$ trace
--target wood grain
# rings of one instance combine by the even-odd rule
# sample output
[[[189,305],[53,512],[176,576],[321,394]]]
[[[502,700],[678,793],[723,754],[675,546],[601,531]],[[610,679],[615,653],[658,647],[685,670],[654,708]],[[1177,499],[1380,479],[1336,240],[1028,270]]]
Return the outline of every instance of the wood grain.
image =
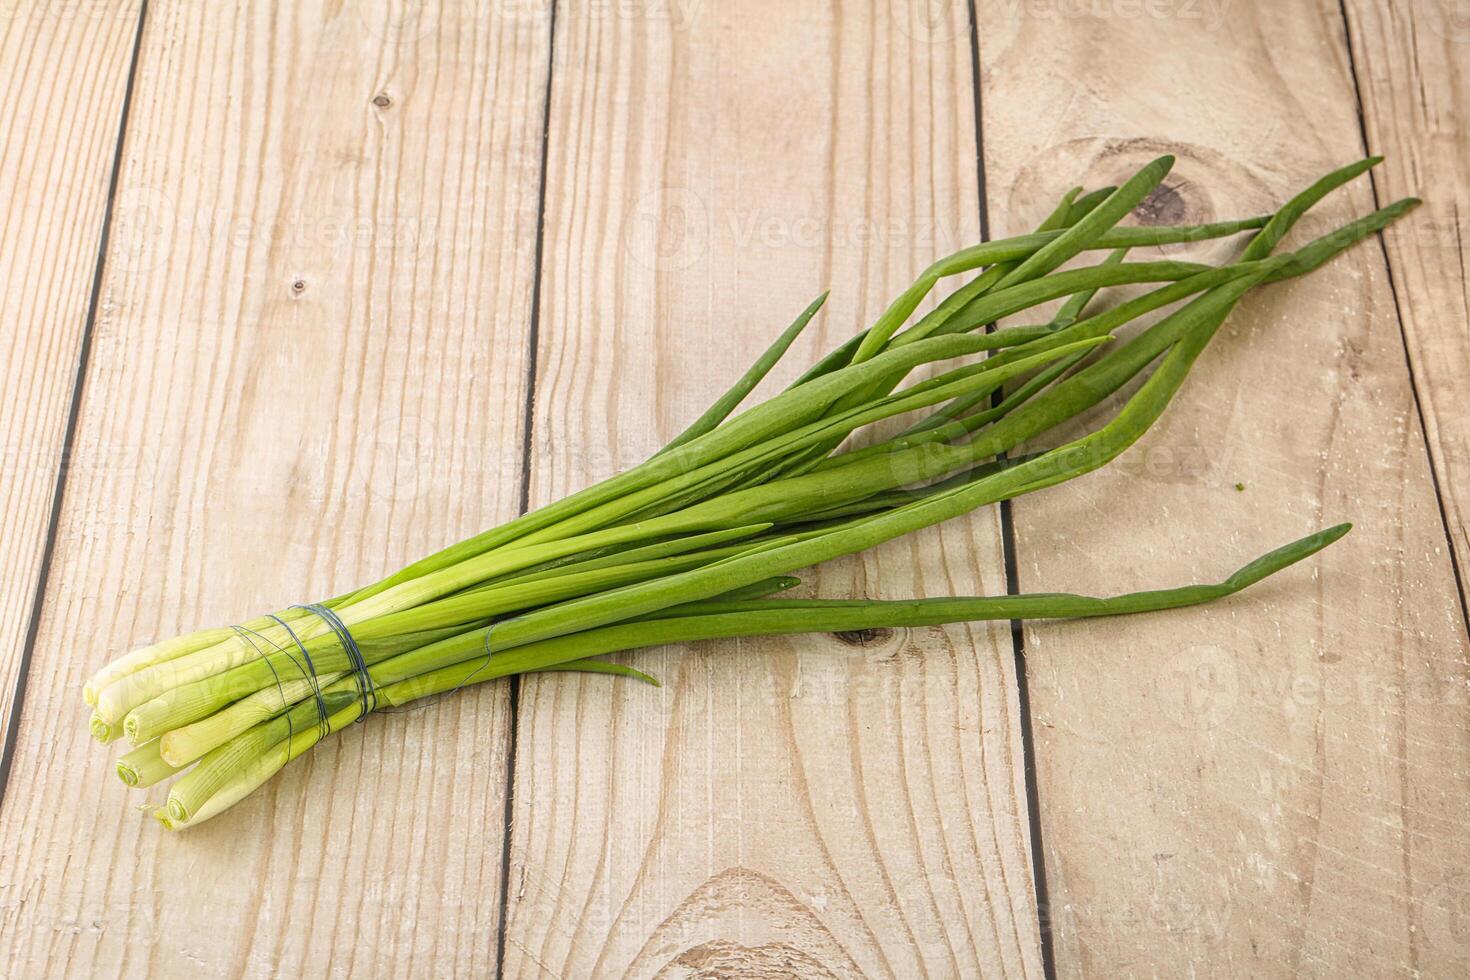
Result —
[[[321,747],[228,815],[185,835],[170,836],[133,808],[137,800],[109,771],[117,751],[90,742],[78,691],[84,677],[116,652],[147,639],[339,591],[516,512],[521,484],[521,436],[548,39],[544,21],[455,6],[156,4],[148,16],[117,202],[141,217],[110,244],[77,444],[89,455],[72,473],[0,834],[0,953],[12,975],[301,976],[484,974],[494,969],[508,714],[505,688],[493,684],[439,707],[376,719]]]
[[[1443,0],[1390,6],[1353,0],[1345,5],[1366,134],[1371,151],[1387,158],[1375,179],[1380,198],[1422,196],[1425,200],[1413,223],[1384,237],[1392,273],[1395,300],[1417,382],[1418,401],[1449,534],[1458,562],[1462,603],[1465,598],[1465,571],[1470,568],[1470,352],[1470,182],[1465,165],[1470,156],[1470,5]]]
[[[226,817],[177,838],[153,827],[86,732],[79,682],[112,654],[157,636],[340,590],[516,512],[524,481],[540,504],[639,461],[679,430],[820,290],[835,295],[767,391],[874,316],[932,258],[979,237],[969,24],[964,3],[559,2],[553,27],[548,1],[156,4],[148,12],[75,444],[0,831],[0,951],[6,975],[482,975],[543,976],[1041,977],[1040,917],[1052,927],[1059,975],[1462,976],[1469,968],[1469,642],[1451,556],[1470,566],[1470,306],[1464,261],[1467,24],[1454,1],[978,3],[988,207],[997,235],[1024,230],[1073,182],[1110,183],[1162,151],[1180,162],[1136,220],[1181,223],[1260,211],[1369,147],[1390,161],[1308,219],[1307,235],[1406,193],[1428,199],[1413,217],[1308,279],[1259,292],[1238,310],[1163,423],[1108,471],[1015,503],[1021,588],[1106,592],[1214,577],[1267,547],[1343,518],[1357,530],[1318,559],[1224,605],[1118,622],[1034,625],[1026,633],[1050,907],[1037,911],[1025,801],[1014,664],[1005,627],[731,642],[638,654],[663,689],[574,674],[527,678],[513,747],[508,686],[492,685],[345,732]],[[77,370],[138,10],[136,0],[0,2],[0,112],[20,138],[0,146],[0,284],[6,345],[0,418],[0,724],[7,722]],[[992,510],[806,575],[805,592],[886,597],[1004,591],[998,515]],[[514,761],[508,908],[500,904],[507,763]],[[536,269],[539,172],[548,107],[545,249]]]
[[[1041,976],[1009,634],[1003,629],[918,630],[847,645],[832,636],[722,643],[638,655],[635,662],[663,679],[662,690],[577,675],[532,677],[522,685],[504,974],[515,977],[664,976]],[[946,21],[925,21],[901,4],[893,12],[765,2],[644,7],[558,10],[550,128],[541,340],[535,404],[533,501],[545,502],[647,456],[691,420],[812,297],[831,284],[835,294],[779,379],[869,322],[931,259],[979,236],[968,40],[961,7]],[[809,575],[807,585],[828,596],[1003,592],[998,515],[988,512]]]
[[[4,355],[0,362],[0,538],[0,734],[9,729],[18,668],[36,594],[94,278],[107,195],[138,15],[134,0],[93,4],[85,11],[65,10],[44,2],[7,4],[0,11],[0,113],[12,135],[0,147],[0,298]]]
[[[1112,592],[1216,576],[1248,556],[1333,521],[1356,520],[1355,532],[1316,560],[1228,603],[1174,614],[1076,625],[1037,625],[1026,630],[1044,846],[1059,976],[1215,975],[1463,976],[1466,828],[1462,817],[1470,800],[1470,748],[1466,742],[1467,643],[1382,252],[1372,241],[1312,277],[1258,293],[1237,311],[1164,421],[1113,468],[1015,503],[1021,588]],[[1217,20],[1208,4],[1033,6],[983,2],[980,24],[987,177],[998,231],[1017,231],[1044,211],[1057,182],[1109,183],[1159,152],[1178,154],[1175,171],[1139,215],[1142,220],[1192,221],[1271,208],[1320,173],[1364,154],[1338,4],[1235,3]],[[1362,181],[1324,204],[1304,230],[1314,234],[1373,205]],[[1413,224],[1390,238],[1409,248]]]

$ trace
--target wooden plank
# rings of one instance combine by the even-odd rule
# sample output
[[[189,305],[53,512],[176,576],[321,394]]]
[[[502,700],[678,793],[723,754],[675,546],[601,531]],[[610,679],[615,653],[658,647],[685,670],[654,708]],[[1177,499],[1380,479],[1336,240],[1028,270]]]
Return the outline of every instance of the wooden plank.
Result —
[[[1162,424],[1113,468],[1015,504],[1021,588],[1111,592],[1218,575],[1249,555],[1335,521],[1354,519],[1356,531],[1317,560],[1227,604],[1147,618],[1028,628],[1026,635],[1044,849],[1059,976],[1176,975],[1458,975],[1467,949],[1450,913],[1464,908],[1470,770],[1466,730],[1467,643],[1382,253],[1372,242],[1308,279],[1260,292],[1237,311]],[[998,1],[980,5],[986,162],[998,230],[1024,228],[1062,184],[1110,182],[1162,151],[1179,155],[1174,172],[1140,217],[1173,222],[1260,211],[1363,151],[1338,5],[1243,2],[1212,19],[1209,5],[1095,5],[1066,18]],[[1307,222],[1313,233],[1373,206],[1361,180]]]
[[[1375,182],[1381,197],[1423,196],[1425,202],[1411,226],[1385,237],[1399,315],[1417,382],[1416,391],[1449,535],[1458,561],[1462,602],[1466,591],[1465,572],[1470,566],[1470,374],[1470,261],[1465,228],[1470,218],[1470,182],[1464,163],[1470,156],[1470,135],[1464,123],[1470,116],[1470,8],[1445,1],[1391,6],[1352,0],[1344,5],[1367,138],[1372,152],[1387,156]]]
[[[136,0],[120,0],[93,6],[85,15],[43,3],[7,4],[0,20],[0,116],[14,135],[0,146],[0,304],[4,317],[5,354],[0,369],[0,452],[0,673],[0,733],[9,730],[17,676],[38,585],[88,309],[138,15]]]
[[[1031,878],[1012,656],[1006,628],[919,630],[853,647],[831,637],[715,644],[640,654],[635,661],[664,680],[661,690],[593,677],[545,675],[524,681],[515,776],[505,975],[510,976],[794,975],[805,976],[1041,976],[1039,936]],[[969,49],[962,5],[927,24],[902,5],[892,18],[770,0],[747,5],[672,4],[631,17],[558,11],[549,154],[532,498],[545,502],[643,458],[680,430],[820,290],[836,287],[827,309],[780,373],[783,384],[818,353],[868,323],[931,259],[979,236]],[[1004,591],[997,515],[992,512],[809,575],[807,588],[832,596]]]
[[[139,798],[111,776],[113,749],[90,743],[78,694],[83,678],[111,655],[143,640],[341,590],[516,512],[548,41],[543,19],[383,4],[158,4],[148,16],[119,196],[154,216],[110,247],[78,444],[107,463],[78,465],[69,488],[11,781],[0,823],[0,955],[16,975],[470,976],[495,969],[509,701],[498,684],[456,697],[451,704],[383,717],[332,740],[225,817],[175,838],[132,809]]]

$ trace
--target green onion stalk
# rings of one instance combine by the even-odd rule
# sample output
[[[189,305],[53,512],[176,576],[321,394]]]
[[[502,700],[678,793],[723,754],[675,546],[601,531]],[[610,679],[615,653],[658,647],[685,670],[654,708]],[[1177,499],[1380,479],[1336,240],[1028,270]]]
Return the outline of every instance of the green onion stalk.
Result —
[[[713,406],[648,460],[597,484],[443,549],[362,588],[323,601],[153,643],[104,665],[83,687],[92,734],[104,744],[124,737],[132,747],[116,764],[122,782],[140,788],[174,779],[156,815],[170,829],[192,827],[225,811],[323,738],[373,713],[504,677],[549,670],[599,673],[656,684],[655,678],[604,656],[647,647],[712,639],[980,621],[1110,616],[1184,607],[1225,597],[1318,552],[1350,529],[1341,523],[1270,551],[1221,581],[1103,598],[1057,593],[880,601],[782,598],[799,570],[1088,473],[1122,454],[1158,420],[1231,310],[1254,288],[1306,274],[1411,209],[1418,201],[1402,200],[1289,251],[1279,248],[1291,228],[1325,195],[1380,162],[1374,157],[1329,173],[1269,215],[1188,227],[1132,227],[1118,224],[1161,183],[1174,161],[1163,156],[1115,188],[1071,189],[1033,233],[967,247],[932,264],[868,327],[821,358],[786,389],[753,407],[740,408],[820,311],[827,295],[816,298]],[[1220,265],[1132,258],[1139,248],[1247,235],[1235,259]],[[1093,431],[1063,439],[1058,432],[1126,388],[1132,393]],[[940,282],[955,279],[958,287],[918,316]],[[894,436],[865,436],[879,422]]]

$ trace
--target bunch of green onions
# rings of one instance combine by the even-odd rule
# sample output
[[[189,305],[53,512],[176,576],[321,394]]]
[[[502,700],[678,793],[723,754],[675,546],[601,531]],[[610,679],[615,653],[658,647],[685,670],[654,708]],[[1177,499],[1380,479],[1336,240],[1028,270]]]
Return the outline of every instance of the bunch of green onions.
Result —
[[[192,827],[225,811],[327,735],[376,711],[515,673],[575,670],[653,679],[600,656],[618,651],[711,638],[941,624],[961,621],[1103,616],[1186,606],[1229,595],[1320,550],[1349,530],[1340,524],[1268,553],[1219,583],[1104,598],[1057,594],[903,600],[811,600],[774,597],[797,583],[791,572],[1089,472],[1117,457],[1156,421],[1232,308],[1250,289],[1311,271],[1353,243],[1381,229],[1418,202],[1401,201],[1292,251],[1276,251],[1286,233],[1321,197],[1379,162],[1373,158],[1330,173],[1270,216],[1191,227],[1122,227],[1117,224],[1163,180],[1173,161],[1164,156],[1116,188],[1070,191],[1034,233],[968,247],[933,264],[865,331],[828,353],[780,395],[734,414],[817,312],[826,296],[813,302],[722,398],[660,452],[636,467],[445,549],[357,591],[234,626],[201,630],[138,649],[101,668],[84,686],[94,736],[105,744],[124,735],[134,747],[116,766],[124,783],[143,788],[180,773],[156,815],[170,828]],[[1219,267],[1182,261],[1127,261],[1130,249],[1245,234],[1251,234],[1238,259]],[[1108,399],[1141,376],[1110,420],[1086,435],[1037,450],[1048,433]],[[900,416],[919,419],[899,433],[850,448],[854,431]],[[964,275],[963,285],[905,328],[940,279]],[[1060,309],[1035,325],[995,327],[997,320],[1061,300]],[[1136,284],[1132,298],[1095,309],[1099,289]],[[1133,320],[1163,310],[1123,342],[1114,334]],[[1106,256],[1091,266],[1073,260],[1096,251]]]

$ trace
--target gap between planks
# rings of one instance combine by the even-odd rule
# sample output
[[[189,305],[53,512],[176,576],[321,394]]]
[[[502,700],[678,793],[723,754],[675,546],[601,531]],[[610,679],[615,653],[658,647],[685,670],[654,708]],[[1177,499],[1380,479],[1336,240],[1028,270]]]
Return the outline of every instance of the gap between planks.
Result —
[[[28,669],[35,644],[53,556],[58,521],[84,386],[112,219],[114,202],[148,8],[147,0],[141,1],[116,139],[91,288],[37,583],[15,686],[14,708],[6,727],[0,762],[0,805],[3,800],[24,701]],[[522,444],[521,509],[524,513],[529,500],[532,408],[535,396],[538,326],[551,90],[554,80],[554,61],[551,57],[545,84],[531,315],[528,327],[529,355],[525,401],[526,413]],[[1022,743],[1026,768],[1027,801],[1032,832],[1031,848],[1043,947],[1043,962],[1048,976],[1055,976],[1045,898],[1046,887],[1038,818],[1030,708],[1025,691],[1025,649],[1021,632],[1012,630],[1022,714]],[[511,729],[508,762],[500,937],[498,944],[497,975],[503,966],[504,933],[517,733],[517,684],[511,681]],[[969,17],[982,238],[989,238],[985,177],[977,19],[971,1]],[[1399,332],[1405,344],[1405,355],[1421,433],[1427,439],[1420,386],[1409,356],[1397,286],[1398,275],[1380,235],[1379,242],[1393,295]],[[1355,84],[1364,150],[1369,150],[1358,65],[1352,55],[1352,24],[1346,9],[1340,7],[1351,73]],[[1000,512],[1005,535],[1006,581],[1008,592],[1016,592],[1014,524],[1005,504]],[[1463,616],[1470,626],[1465,580],[1451,543],[1450,550]],[[1449,524],[1438,470],[1430,468],[1444,532],[1449,537]],[[547,42],[554,56],[556,39],[555,3]],[[1372,185],[1375,206],[1382,206],[1376,180]]]
[[[556,0],[550,0],[547,49],[547,75],[544,87],[531,296],[527,340],[526,382],[523,408],[521,485],[519,492],[519,512],[523,515],[529,510],[530,498],[534,410],[538,369],[539,335],[548,158],[549,153],[552,86],[555,74]],[[500,889],[494,974],[498,980],[504,975],[509,899],[511,848],[513,837],[516,766],[519,733],[521,684],[519,675],[511,675],[508,692],[508,728]]]
[[[1017,692],[1019,742],[1021,748],[1029,840],[1028,844],[1037,914],[1040,952],[1043,974],[1046,980],[1055,980],[1057,974],[1050,918],[1032,712],[1027,681],[1025,635],[1022,620],[1011,620],[1009,624]],[[966,0],[971,68],[970,72],[974,118],[977,188],[981,241],[991,239],[984,145],[983,102],[978,18],[974,0]],[[1007,594],[1016,595],[1020,593],[1014,518],[1011,499],[999,503],[1004,580]],[[992,397],[993,404],[998,404],[1003,393],[997,390]]]
[[[1458,594],[1462,619],[1470,633],[1470,605],[1464,573],[1455,544],[1449,512],[1435,454],[1430,451],[1433,443],[1426,419],[1420,379],[1415,369],[1413,352],[1404,321],[1403,308],[1399,287],[1400,274],[1392,259],[1385,240],[1385,230],[1380,230],[1375,237],[1385,268],[1399,335],[1403,345],[1404,361],[1420,433],[1430,457],[1429,473],[1445,538],[1450,563]],[[1370,143],[1366,107],[1363,98],[1363,84],[1353,45],[1353,28],[1345,0],[1337,0],[1342,23],[1344,46],[1354,90],[1362,149],[1365,156],[1373,153]],[[1376,168],[1367,171],[1374,208],[1384,207]]]
[[[141,0],[116,133],[89,297],[81,335],[63,438],[30,613],[19,660],[0,753],[0,808],[4,805],[13,757],[23,711],[30,665],[37,640],[57,538],[68,473],[74,449],[93,336],[97,317],[107,249],[109,242],[122,159],[148,9],[148,0]]]

